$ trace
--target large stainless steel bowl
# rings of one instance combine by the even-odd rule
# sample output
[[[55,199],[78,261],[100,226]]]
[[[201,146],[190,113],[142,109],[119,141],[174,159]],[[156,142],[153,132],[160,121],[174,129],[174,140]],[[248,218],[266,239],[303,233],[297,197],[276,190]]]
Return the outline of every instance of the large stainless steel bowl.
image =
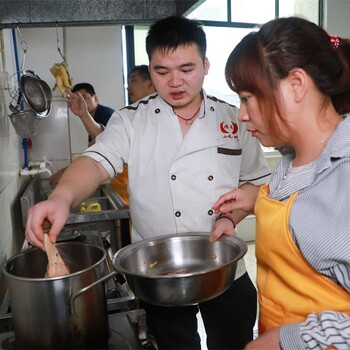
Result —
[[[156,237],[133,243],[121,249],[114,255],[113,262],[116,269],[124,274],[131,289],[141,300],[158,305],[171,306],[190,305],[209,300],[221,294],[228,289],[234,279],[238,261],[247,253],[247,246],[245,242],[236,237],[225,235],[215,242],[209,242],[209,233],[183,233]]]

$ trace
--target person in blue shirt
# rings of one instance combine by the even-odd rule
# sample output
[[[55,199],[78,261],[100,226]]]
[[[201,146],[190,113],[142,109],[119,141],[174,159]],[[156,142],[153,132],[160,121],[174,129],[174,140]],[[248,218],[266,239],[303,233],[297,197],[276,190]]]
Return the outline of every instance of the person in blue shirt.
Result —
[[[88,83],[79,83],[74,85],[72,89],[73,93],[81,95],[85,101],[81,101],[82,106],[79,105],[78,108],[69,105],[70,110],[81,119],[82,122],[89,135],[89,147],[93,144],[96,136],[103,131],[109,119],[115,110],[113,108],[102,105],[99,102],[98,97],[93,86]]]

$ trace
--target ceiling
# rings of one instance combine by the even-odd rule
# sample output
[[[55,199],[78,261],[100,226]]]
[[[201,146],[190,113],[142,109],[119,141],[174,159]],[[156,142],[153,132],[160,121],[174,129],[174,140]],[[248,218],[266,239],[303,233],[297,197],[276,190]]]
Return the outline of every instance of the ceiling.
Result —
[[[157,20],[172,15],[186,15],[206,0],[0,0],[0,29],[6,28],[21,27],[64,26],[108,25],[115,24],[143,24],[152,23]]]

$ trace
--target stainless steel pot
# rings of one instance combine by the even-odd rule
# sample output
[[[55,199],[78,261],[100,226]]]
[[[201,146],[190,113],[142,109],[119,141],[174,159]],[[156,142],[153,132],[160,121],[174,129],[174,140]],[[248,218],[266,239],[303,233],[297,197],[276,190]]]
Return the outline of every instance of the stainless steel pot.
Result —
[[[111,277],[114,273],[103,277],[103,272],[106,252],[100,247],[79,242],[66,242],[56,244],[58,250],[64,260],[70,268],[71,273],[65,276],[52,278],[44,278],[47,264],[47,257],[45,253],[37,248],[26,250],[9,259],[3,267],[3,271],[9,283],[10,303],[12,314],[17,348],[37,349],[64,348],[79,348],[83,349],[92,348],[107,348],[109,332],[106,295],[103,281]]]
[[[238,261],[247,253],[247,245],[239,238],[225,235],[216,242],[209,242],[209,233],[183,233],[156,237],[131,244],[121,249],[114,255],[113,262],[116,269],[124,274],[131,289],[140,299],[150,303],[165,306],[171,306],[190,305],[209,300],[219,295],[229,288],[234,279]]]

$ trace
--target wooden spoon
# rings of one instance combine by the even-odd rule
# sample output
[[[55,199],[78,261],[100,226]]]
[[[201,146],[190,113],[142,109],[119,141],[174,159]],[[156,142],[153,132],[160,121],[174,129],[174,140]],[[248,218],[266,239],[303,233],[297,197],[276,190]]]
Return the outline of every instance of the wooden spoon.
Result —
[[[70,272],[70,271],[62,259],[55,245],[52,243],[50,238],[48,234],[44,234],[44,244],[48,259],[47,271],[45,275],[45,277],[56,277],[63,276],[71,273]]]

